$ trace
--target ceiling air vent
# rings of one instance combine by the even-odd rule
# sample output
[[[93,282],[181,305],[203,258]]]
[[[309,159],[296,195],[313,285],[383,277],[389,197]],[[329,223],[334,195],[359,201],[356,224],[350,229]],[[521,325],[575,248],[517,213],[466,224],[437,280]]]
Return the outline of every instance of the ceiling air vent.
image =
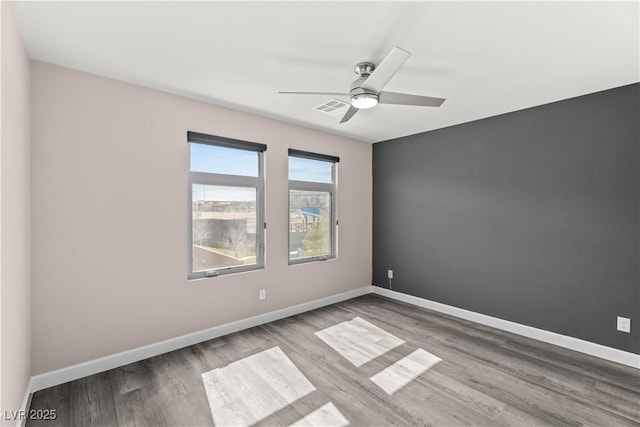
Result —
[[[342,113],[346,107],[347,107],[351,104],[335,99],[332,99],[324,103],[313,108],[315,110],[332,115],[338,115]]]

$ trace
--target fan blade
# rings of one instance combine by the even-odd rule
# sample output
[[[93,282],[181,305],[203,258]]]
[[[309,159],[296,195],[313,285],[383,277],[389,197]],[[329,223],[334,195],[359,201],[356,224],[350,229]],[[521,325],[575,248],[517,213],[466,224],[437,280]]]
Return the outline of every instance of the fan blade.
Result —
[[[298,92],[284,91],[280,91],[279,94],[284,94],[305,95],[318,95],[339,96],[350,96],[350,94],[349,93],[339,92]]]
[[[396,73],[412,53],[395,46],[383,60],[374,70],[371,74],[361,85],[362,88],[373,91],[377,93],[381,92],[384,87],[388,82]]]
[[[442,98],[439,98],[415,95],[384,91],[379,94],[379,104],[397,104],[406,105],[425,106],[438,107],[446,100]]]
[[[350,107],[342,118],[339,123],[344,123],[351,119],[359,110],[359,109],[352,106],[350,106]]]

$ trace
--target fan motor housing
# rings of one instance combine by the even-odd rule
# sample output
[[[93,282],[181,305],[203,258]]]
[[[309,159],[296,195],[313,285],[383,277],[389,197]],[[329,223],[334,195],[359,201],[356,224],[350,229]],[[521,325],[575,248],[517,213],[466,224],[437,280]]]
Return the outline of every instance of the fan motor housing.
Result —
[[[368,62],[359,62],[354,68],[355,73],[359,75],[360,77],[351,83],[350,89],[350,93],[352,98],[359,95],[366,94],[374,95],[377,97],[378,94],[376,92],[366,89],[362,88],[361,85],[370,75],[375,69],[375,64]]]
[[[366,89],[362,88],[358,85],[363,82],[359,79],[351,85],[351,87],[350,94],[352,98],[355,96],[364,94],[375,95],[377,98],[378,94],[376,92]]]
[[[376,67],[374,63],[368,62],[359,62],[354,68],[354,72],[362,77],[368,77],[374,71]]]
[[[352,106],[359,109],[366,109],[371,108],[379,102],[379,94],[369,89],[362,88],[361,85],[368,79],[370,75],[375,69],[375,64],[368,62],[361,62],[355,66],[354,70],[360,77],[354,81],[352,83],[350,87],[350,97]]]

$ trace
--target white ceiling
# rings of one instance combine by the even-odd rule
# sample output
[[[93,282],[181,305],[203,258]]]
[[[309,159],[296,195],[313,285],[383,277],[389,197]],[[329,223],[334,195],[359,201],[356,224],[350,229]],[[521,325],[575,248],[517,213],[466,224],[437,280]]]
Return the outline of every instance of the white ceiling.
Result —
[[[141,85],[370,142],[375,142],[435,129],[640,81],[639,2],[298,2],[13,2],[13,9],[31,58]],[[379,63],[395,44],[413,54],[384,90],[447,98],[441,108],[382,105],[360,112],[346,124],[338,124],[340,117],[312,110],[331,97],[279,95],[277,91],[347,91],[355,77],[352,66],[361,61]]]

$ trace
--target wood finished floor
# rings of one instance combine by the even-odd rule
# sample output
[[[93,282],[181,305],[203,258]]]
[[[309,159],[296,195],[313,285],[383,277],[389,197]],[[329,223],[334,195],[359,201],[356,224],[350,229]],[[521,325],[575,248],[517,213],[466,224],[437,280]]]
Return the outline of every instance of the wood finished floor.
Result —
[[[635,369],[373,295],[368,295],[236,333],[37,392],[33,395],[31,409],[55,409],[58,417],[52,421],[29,420],[26,426],[201,426],[214,425],[201,374],[278,346],[317,390],[261,420],[257,425],[289,425],[331,401],[352,425],[395,426],[408,425],[457,426],[536,426],[541,425],[640,426],[640,371]],[[357,368],[314,334],[318,331],[355,318],[361,318],[406,342]],[[443,360],[390,396],[371,381],[370,377],[418,349],[423,349]]]

